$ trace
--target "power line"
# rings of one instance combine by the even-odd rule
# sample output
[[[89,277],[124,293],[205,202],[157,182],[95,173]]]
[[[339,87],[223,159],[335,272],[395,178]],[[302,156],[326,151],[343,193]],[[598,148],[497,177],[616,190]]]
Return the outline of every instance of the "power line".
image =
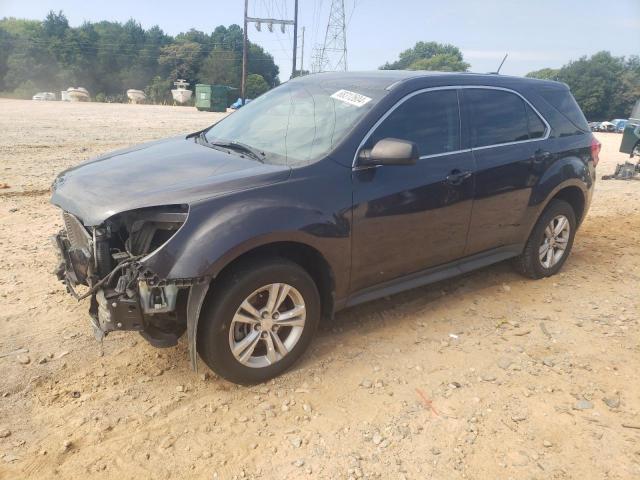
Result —
[[[280,25],[281,30],[284,34],[286,25],[292,25],[294,29],[293,51],[292,60],[293,68],[291,72],[295,74],[297,50],[296,46],[297,38],[298,8],[298,0],[295,0],[294,20],[278,18],[249,17],[249,0],[245,0],[244,5],[244,9],[243,50],[242,70],[241,83],[241,94],[242,104],[244,104],[246,96],[246,85],[248,69],[248,27],[249,23],[254,23],[259,32],[263,23],[267,25],[270,32],[273,32],[273,25]]]

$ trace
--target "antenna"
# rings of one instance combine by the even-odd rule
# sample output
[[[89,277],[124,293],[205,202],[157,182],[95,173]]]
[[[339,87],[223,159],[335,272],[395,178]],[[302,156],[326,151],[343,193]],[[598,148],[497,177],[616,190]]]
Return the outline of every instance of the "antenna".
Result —
[[[332,0],[326,32],[323,46],[316,52],[313,70],[314,72],[331,71],[347,71],[347,55],[346,28],[344,4],[344,0]]]
[[[508,56],[508,52],[504,57],[497,70],[495,73],[498,74],[500,73],[500,71]]]

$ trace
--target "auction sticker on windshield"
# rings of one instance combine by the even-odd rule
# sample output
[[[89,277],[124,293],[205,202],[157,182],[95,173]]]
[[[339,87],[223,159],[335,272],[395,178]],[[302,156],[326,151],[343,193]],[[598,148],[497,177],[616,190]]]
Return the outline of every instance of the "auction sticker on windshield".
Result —
[[[362,106],[369,102],[371,98],[358,93],[347,90],[341,89],[331,95],[331,98],[342,101],[342,102],[358,107]]]

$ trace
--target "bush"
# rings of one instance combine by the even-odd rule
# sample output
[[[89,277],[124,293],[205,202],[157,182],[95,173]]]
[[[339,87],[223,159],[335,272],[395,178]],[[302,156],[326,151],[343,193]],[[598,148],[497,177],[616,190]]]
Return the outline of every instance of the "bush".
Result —
[[[27,80],[16,88],[15,88],[11,94],[11,98],[24,99],[31,99],[34,95],[40,91],[35,83],[31,80]]]
[[[172,103],[171,90],[172,84],[171,80],[157,76],[153,78],[151,83],[144,89],[148,103],[161,104]]]
[[[253,99],[269,90],[270,89],[269,85],[266,81],[261,75],[257,74],[251,74],[247,76],[246,85],[246,98]]]

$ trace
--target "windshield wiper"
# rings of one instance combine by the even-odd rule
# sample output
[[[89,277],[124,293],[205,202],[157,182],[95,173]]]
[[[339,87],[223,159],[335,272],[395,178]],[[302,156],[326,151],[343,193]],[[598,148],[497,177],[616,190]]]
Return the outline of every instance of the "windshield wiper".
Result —
[[[247,154],[251,157],[263,163],[264,163],[264,158],[266,155],[265,153],[251,146],[241,142],[233,141],[221,141],[207,142],[209,145],[228,149],[233,150]]]

